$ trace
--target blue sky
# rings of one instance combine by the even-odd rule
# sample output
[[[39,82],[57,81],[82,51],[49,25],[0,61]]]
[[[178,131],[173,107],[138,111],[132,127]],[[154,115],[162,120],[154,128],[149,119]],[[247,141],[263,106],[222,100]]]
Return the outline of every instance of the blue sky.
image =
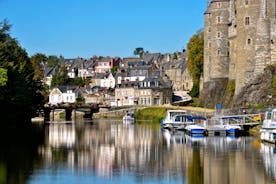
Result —
[[[136,47],[143,47],[145,51],[154,52],[169,53],[186,48],[187,43],[191,37],[198,30],[204,26],[203,14],[206,8],[206,0],[142,0],[138,1],[130,0],[0,0],[0,20],[7,19],[12,26],[10,32],[12,36],[17,39],[22,47],[25,48],[30,56],[36,53],[43,53],[47,55],[61,55],[67,58],[73,58],[78,57],[89,58],[94,55],[101,56],[117,56],[124,57],[133,56],[133,52]]]

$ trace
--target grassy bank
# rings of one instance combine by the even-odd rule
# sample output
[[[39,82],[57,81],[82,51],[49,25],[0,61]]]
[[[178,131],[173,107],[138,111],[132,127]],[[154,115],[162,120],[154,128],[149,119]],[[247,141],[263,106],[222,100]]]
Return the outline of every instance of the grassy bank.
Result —
[[[143,109],[142,109],[135,112],[135,116],[137,121],[150,121],[156,123],[160,123],[163,118],[165,117],[166,113],[166,112],[168,108],[162,107],[151,107]]]
[[[159,107],[150,107],[139,110],[135,112],[135,114],[136,120],[141,121],[150,121],[154,123],[160,123],[161,121],[166,115],[167,110],[172,109],[178,109],[190,111],[195,112],[205,112],[210,113],[214,111],[211,109],[203,109],[203,108],[184,106],[186,107],[172,106],[161,106],[163,107],[157,106]]]

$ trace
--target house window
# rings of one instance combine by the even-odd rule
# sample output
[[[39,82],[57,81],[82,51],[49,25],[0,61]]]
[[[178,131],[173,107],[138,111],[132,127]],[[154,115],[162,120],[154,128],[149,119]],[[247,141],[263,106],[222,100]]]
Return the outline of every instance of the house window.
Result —
[[[217,24],[220,24],[221,22],[221,17],[219,15],[217,18]]]
[[[245,17],[245,25],[249,25],[250,23],[250,17]]]

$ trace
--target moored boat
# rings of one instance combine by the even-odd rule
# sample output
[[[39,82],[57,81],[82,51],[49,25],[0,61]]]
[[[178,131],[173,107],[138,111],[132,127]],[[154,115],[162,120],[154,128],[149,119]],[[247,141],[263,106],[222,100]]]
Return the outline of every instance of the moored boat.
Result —
[[[123,122],[126,123],[134,123],[135,121],[134,113],[132,112],[127,112],[124,116],[123,118]]]
[[[241,127],[237,125],[225,125],[224,128],[226,129],[226,133],[229,134],[237,134],[241,133]]]
[[[265,116],[262,127],[260,130],[261,135],[260,137],[262,141],[270,142],[271,143],[276,144],[276,107],[275,109],[268,111],[266,111]]]
[[[206,134],[206,128],[200,125],[193,124],[191,125],[187,125],[185,129],[188,133],[193,134]]]
[[[185,126],[188,122],[188,118],[187,111],[183,110],[167,110],[165,118],[162,120],[160,124],[162,128],[173,129],[173,128],[178,129],[184,129]]]

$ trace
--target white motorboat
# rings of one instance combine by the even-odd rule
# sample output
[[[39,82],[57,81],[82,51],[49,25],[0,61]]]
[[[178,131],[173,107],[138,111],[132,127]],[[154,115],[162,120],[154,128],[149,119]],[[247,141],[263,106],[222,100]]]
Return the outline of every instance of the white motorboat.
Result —
[[[170,129],[172,128],[181,129],[183,128],[184,130],[185,125],[189,122],[188,118],[187,111],[183,110],[167,110],[167,112],[165,118],[160,122],[161,127]]]
[[[261,140],[269,142],[275,144],[276,142],[276,108],[270,111],[266,111],[265,116],[262,127],[260,130],[261,136],[260,135]]]
[[[127,112],[124,116],[123,118],[123,122],[126,123],[134,123],[135,121],[134,113],[132,112]]]
[[[191,125],[187,125],[186,128],[185,128],[188,133],[193,134],[202,134],[202,135],[206,134],[206,128],[200,125],[193,124]]]

